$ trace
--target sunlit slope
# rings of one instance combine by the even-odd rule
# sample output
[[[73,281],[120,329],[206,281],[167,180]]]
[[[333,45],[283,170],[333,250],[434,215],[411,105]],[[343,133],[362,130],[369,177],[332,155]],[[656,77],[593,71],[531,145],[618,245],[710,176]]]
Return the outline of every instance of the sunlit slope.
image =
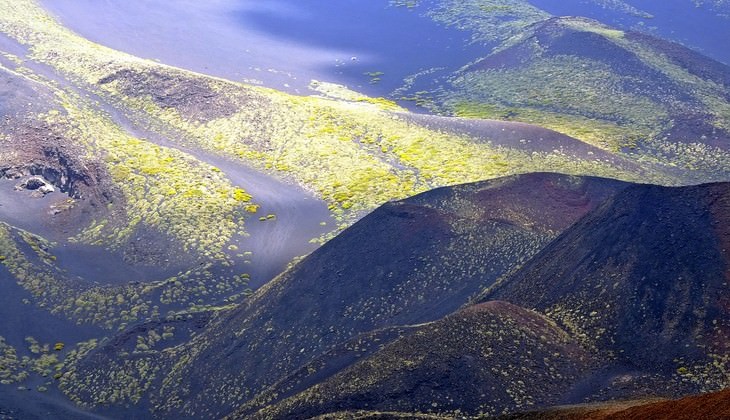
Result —
[[[7,114],[0,129],[1,136],[0,175],[13,178],[28,175],[45,175],[61,190],[77,201],[69,210],[73,213],[84,212],[93,224],[76,236],[75,240],[118,248],[127,243],[131,235],[141,226],[157,230],[182,246],[185,251],[220,253],[242,219],[239,215],[251,199],[243,190],[235,188],[220,170],[178,150],[157,145],[129,134],[91,101],[24,67],[18,57],[8,55],[9,65],[17,63],[17,70],[0,67],[0,78],[10,86],[18,85],[27,87],[29,93],[22,95],[23,103],[6,102]],[[75,205],[89,207],[74,212]],[[24,90],[14,90],[17,97]]]
[[[512,173],[546,170],[636,179],[638,170],[611,165],[591,156],[575,156],[558,151],[540,153],[499,146],[493,142],[475,142],[469,137],[432,129],[404,121],[397,115],[398,108],[392,103],[355,94],[335,94],[339,99],[289,96],[278,92],[200,75],[129,56],[88,42],[60,26],[31,1],[25,0],[20,2],[2,2],[2,31],[28,46],[32,59],[52,66],[76,83],[90,88],[111,100],[132,117],[160,132],[174,132],[180,141],[250,163],[261,170],[294,180],[324,198],[336,213],[370,209],[389,199],[400,198],[441,185],[478,180]],[[662,173],[648,173],[640,177],[652,177],[658,182],[673,182],[677,180]],[[320,85],[320,90],[327,91],[327,85]]]
[[[697,170],[727,169],[730,138],[730,68],[682,46],[639,33],[620,31],[588,19],[567,17],[549,19],[532,24],[484,58],[466,66],[449,78],[440,91],[433,93],[433,106],[443,112],[464,116],[490,118],[528,122],[548,127],[608,150],[621,151],[638,159],[655,159]]]

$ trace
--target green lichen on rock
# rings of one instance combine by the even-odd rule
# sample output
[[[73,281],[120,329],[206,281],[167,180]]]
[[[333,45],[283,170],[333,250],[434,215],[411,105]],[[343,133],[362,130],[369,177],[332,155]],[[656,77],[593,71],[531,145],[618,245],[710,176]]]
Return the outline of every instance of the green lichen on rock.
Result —
[[[240,215],[242,208],[240,203],[250,201],[251,197],[242,190],[231,185],[224,174],[188,155],[175,149],[159,146],[143,139],[137,139],[127,134],[107,117],[86,107],[80,98],[76,97],[63,102],[67,113],[46,116],[49,123],[64,128],[66,136],[86,145],[90,153],[101,155],[115,184],[123,193],[123,207],[120,211],[122,220],[107,219],[97,221],[76,238],[92,244],[118,246],[126,242],[139,225],[155,228],[177,240],[185,251],[193,250],[199,253],[220,256],[223,248],[243,221]]]
[[[493,44],[505,40],[518,33],[527,26],[550,17],[548,13],[533,6],[529,2],[522,0],[448,0],[439,2],[432,7],[427,13],[431,18],[442,24],[471,32],[473,41],[488,44]]]
[[[175,134],[177,141],[236,159],[282,178],[292,179],[304,187],[317,193],[345,223],[389,200],[402,198],[434,187],[477,180],[550,167],[554,172],[588,173],[634,179],[637,175],[592,159],[555,155],[541,161],[539,156],[493,145],[489,142],[444,130],[428,128],[399,117],[403,110],[390,101],[365,96],[336,85],[317,83],[313,87],[325,97],[296,97],[268,89],[214,78],[140,59],[96,45],[75,35],[58,24],[29,1],[22,9],[15,4],[3,6],[2,31],[29,45],[33,59],[52,65],[72,80],[97,92],[130,112],[132,119],[156,131]],[[135,156],[120,156],[110,158],[131,164],[128,174],[124,169],[116,169],[117,179],[131,178],[141,182],[140,173],[148,177],[164,177],[168,173],[158,172],[159,166],[137,163]],[[155,214],[155,220],[180,237],[196,229],[169,225],[169,221],[187,214]],[[459,8],[460,13],[485,6],[471,2],[461,6],[450,3],[446,7]],[[203,231],[203,241],[226,237],[226,233]],[[163,161],[171,154],[150,150],[144,154]],[[155,208],[145,200],[141,205],[148,211]],[[160,197],[173,191],[167,189],[157,192]],[[544,15],[533,11],[534,19]],[[119,139],[122,146],[131,140]],[[223,209],[230,204],[223,200]]]
[[[202,310],[219,302],[227,304],[237,302],[243,299],[249,283],[249,275],[241,275],[209,262],[168,279],[152,280],[145,283],[129,283],[118,286],[81,285],[67,277],[55,264],[55,259],[47,257],[53,255],[53,248],[48,242],[37,236],[0,223],[0,249],[5,257],[0,263],[6,268],[20,286],[32,294],[36,305],[63,316],[79,324],[92,324],[108,329],[119,329],[136,322],[162,317],[171,311]],[[33,261],[39,258],[47,258],[47,264],[37,264]],[[21,249],[30,243],[31,255]]]
[[[668,123],[667,113],[661,105],[625,89],[626,80],[617,76],[608,66],[600,62],[567,55],[562,55],[537,60],[524,67],[513,69],[498,69],[482,71],[466,72],[452,81],[454,88],[464,93],[445,100],[445,106],[454,111],[457,115],[523,121],[543,126],[586,141],[603,148],[617,150],[623,147],[635,146],[639,139],[651,137]]]
[[[730,136],[730,94],[717,64],[683,47],[633,32],[623,32],[589,19],[565,17],[547,19],[527,27],[486,57],[462,68],[432,97],[428,106],[435,111],[458,116],[524,122],[543,126],[643,164],[652,161],[681,176],[683,182],[692,182],[700,173],[700,164],[688,170],[682,162],[688,160],[696,162],[727,159],[728,151],[721,146]],[[663,150],[685,148],[693,154],[671,157]],[[703,173],[706,179],[716,179],[715,169]],[[728,171],[728,166],[719,166],[720,171]]]

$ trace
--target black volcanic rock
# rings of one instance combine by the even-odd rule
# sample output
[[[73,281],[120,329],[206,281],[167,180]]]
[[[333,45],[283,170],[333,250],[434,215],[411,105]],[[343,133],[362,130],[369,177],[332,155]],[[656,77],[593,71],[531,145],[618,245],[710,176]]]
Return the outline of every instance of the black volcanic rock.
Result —
[[[514,269],[574,222],[628,184],[597,178],[581,178],[550,174],[531,174],[461,186],[438,189],[403,201],[386,204],[329,242],[266,286],[229,315],[222,318],[174,356],[183,360],[164,382],[173,384],[152,397],[163,413],[181,412],[190,415],[220,415],[249,400],[331,349],[367,332],[390,327],[434,321],[454,311],[502,276]],[[181,401],[175,407],[168,401]]]
[[[506,409],[513,410],[536,404],[556,404],[561,394],[569,389],[571,383],[589,371],[595,363],[593,356],[581,347],[578,341],[542,315],[504,302],[492,301],[459,311],[439,321],[419,327],[417,331],[389,345],[375,355],[358,363],[322,384],[254,415],[238,413],[233,418],[308,418],[325,413],[360,409],[377,411],[453,413],[497,415]]]
[[[18,188],[21,188],[31,190],[36,190],[49,184],[42,178],[40,177],[32,177],[19,185]]]
[[[702,383],[709,388],[727,382],[727,377],[711,369],[714,364],[724,365],[730,350],[730,307],[728,298],[730,274],[730,183],[674,188],[633,185],[582,220],[543,250],[520,271],[489,293],[484,298],[504,300],[545,313],[560,322],[574,334],[620,362],[639,370],[670,374],[677,371],[706,376]]]
[[[485,292],[480,304],[418,328],[322,382],[258,411],[254,417],[267,418],[307,417],[332,413],[343,418],[358,412],[426,413],[445,416],[515,413],[529,407],[546,408],[552,405],[659,396],[672,397],[727,388],[730,321],[727,289],[730,274],[730,183],[674,188],[638,184],[621,191],[564,232],[515,273]],[[254,415],[251,404],[242,407],[232,416],[242,418]],[[554,355],[559,364],[549,362]]]

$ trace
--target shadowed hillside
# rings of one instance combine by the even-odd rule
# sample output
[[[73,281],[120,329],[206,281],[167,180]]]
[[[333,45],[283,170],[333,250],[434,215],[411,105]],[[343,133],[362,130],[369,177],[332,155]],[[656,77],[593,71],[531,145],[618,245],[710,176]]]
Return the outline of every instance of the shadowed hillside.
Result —
[[[152,398],[162,412],[181,412],[197,416],[203,409],[212,409],[211,414],[223,414],[280,381],[334,346],[354,341],[359,334],[389,327],[429,322],[451,313],[502,276],[514,269],[574,222],[627,185],[605,179],[569,177],[551,174],[531,174],[468,185],[438,189],[403,201],[386,204],[345,231],[266,286],[232,313],[223,316],[188,345],[165,355],[181,362],[162,380],[176,385],[164,387]],[[91,397],[94,389],[104,383],[110,361],[121,357],[114,347],[99,350],[79,367],[78,379],[83,385],[74,385],[82,401]],[[278,390],[261,397],[263,402],[302,387],[297,384],[321,370],[330,375],[339,369],[325,363],[300,378],[279,384]],[[378,338],[381,344],[398,337],[397,333]],[[350,349],[367,346],[368,337],[364,337]],[[221,387],[229,389],[225,396],[212,391]]]
[[[504,410],[515,411],[527,406],[556,404],[574,382],[591,370],[596,363],[592,355],[580,346],[579,342],[557,326],[554,322],[536,313],[503,302],[493,301],[464,309],[436,322],[421,327],[326,382],[254,415],[239,410],[235,418],[308,418],[324,413],[355,409],[399,412],[429,412],[447,414],[500,414]]]
[[[625,384],[646,382],[641,372],[674,375],[683,383],[696,385],[700,391],[726,386],[730,325],[727,296],[730,262],[728,221],[730,217],[730,184],[712,184],[696,187],[670,188],[639,186],[629,188],[592,213],[551,244],[515,275],[489,292],[484,299],[502,299],[547,314],[608,357],[640,374],[624,378]]]
[[[512,275],[488,290],[481,300],[493,304],[489,308],[506,308],[494,300],[505,300],[537,312],[586,356],[574,360],[564,348],[560,360],[572,360],[571,370],[553,364],[544,347],[564,343],[535,325],[511,338],[502,337],[515,331],[510,322],[485,325],[458,312],[438,322],[422,326],[325,381],[257,413],[262,418],[283,418],[362,410],[458,415],[499,414],[552,405],[659,396],[671,397],[721,389],[728,386],[728,333],[730,325],[726,296],[729,262],[727,221],[730,214],[730,184],[710,184],[694,187],[668,188],[644,185],[631,186],[615,195],[564,232]],[[244,406],[235,417],[246,417],[252,413]],[[509,385],[499,383],[504,375],[510,378]],[[485,306],[475,306],[470,313],[479,313]],[[459,377],[470,386],[462,389]],[[549,375],[540,379],[540,371]],[[542,340],[538,346],[532,339]],[[518,328],[531,324],[525,321]]]

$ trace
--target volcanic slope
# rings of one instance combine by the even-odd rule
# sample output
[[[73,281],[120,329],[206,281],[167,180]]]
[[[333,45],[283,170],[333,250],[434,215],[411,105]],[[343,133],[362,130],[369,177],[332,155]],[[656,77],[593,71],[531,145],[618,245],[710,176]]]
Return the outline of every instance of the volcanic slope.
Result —
[[[329,380],[255,414],[241,410],[236,413],[235,418],[309,418],[328,413],[362,410],[389,412],[433,413],[439,415],[478,414],[495,415],[536,405],[553,405],[559,402],[562,394],[570,390],[571,385],[598,365],[596,358],[573,337],[549,319],[539,314],[505,302],[491,301],[456,312],[441,320],[422,326]]]
[[[404,110],[388,100],[367,97],[339,86],[318,82],[311,85],[316,96],[298,97],[255,86],[232,82],[170,67],[105,48],[90,42],[67,30],[30,0],[0,3],[2,33],[29,50],[22,59],[52,67],[66,79],[99,95],[139,125],[166,136],[170,142],[200,149],[248,164],[257,170],[296,182],[321,197],[342,220],[350,222],[388,200],[404,198],[436,187],[525,172],[546,171],[610,177],[636,181],[641,179],[663,184],[682,183],[696,175],[689,172],[677,173],[675,167],[639,163],[620,157],[608,157],[598,151],[575,150],[570,147],[538,147],[536,151],[528,145],[501,145],[499,138],[476,138],[451,130],[448,125],[431,129],[402,117]],[[541,136],[546,143],[549,136]]]
[[[108,388],[114,377],[127,376],[143,381],[138,372],[131,372],[122,366],[144,360],[152,366],[176,366],[168,372],[157,372],[159,390],[148,395],[158,414],[222,415],[280,382],[252,404],[266,404],[324,378],[352,362],[344,362],[401,334],[387,329],[436,320],[454,311],[506,273],[510,272],[585,214],[629,184],[605,179],[548,174],[528,174],[461,186],[442,188],[402,201],[386,204],[337,236],[263,288],[232,313],[222,313],[203,334],[198,335],[188,345],[158,354],[122,354],[113,345],[100,348],[76,366],[73,380],[64,388],[72,397],[88,404],[105,404],[111,401],[99,399],[99,390]],[[318,357],[321,362],[285,381],[279,382]],[[339,355],[335,358],[323,354],[331,350]]]
[[[449,78],[440,90],[432,94],[432,108],[445,114],[526,122],[547,127],[607,150],[618,151],[635,159],[672,160],[685,167],[714,172],[715,180],[723,180],[723,173],[712,170],[727,166],[730,143],[730,68],[685,47],[638,32],[621,31],[592,20],[578,17],[549,18],[532,24],[488,56],[464,67]]]
[[[546,248],[512,277],[496,287],[483,298],[506,300],[521,306],[534,309],[551,317],[615,363],[624,366],[629,375],[606,379],[622,381],[623,388],[650,386],[653,376],[671,378],[677,382],[667,389],[681,391],[708,391],[727,386],[728,376],[730,320],[728,316],[728,283],[730,279],[730,184],[722,183],[676,188],[637,186],[629,188],[583,219]],[[585,397],[597,398],[619,392],[608,383],[604,391],[599,385],[585,390]]]
[[[181,70],[107,49],[66,30],[31,0],[0,0],[1,107],[0,160],[0,181],[0,271],[6,319],[19,320],[3,324],[4,386],[46,388],[59,384],[71,398],[86,405],[137,403],[172,413],[224,413],[326,351],[380,327],[430,321],[453,311],[479,290],[510,271],[610,193],[587,187],[588,202],[558,195],[572,209],[565,218],[517,209],[491,216],[469,200],[450,210],[449,198],[439,206],[416,206],[416,214],[439,227],[428,249],[430,233],[407,226],[410,202],[388,205],[369,221],[390,220],[393,232],[381,231],[380,248],[366,248],[371,235],[360,232],[356,242],[376,257],[393,242],[404,243],[394,232],[414,230],[413,255],[395,254],[415,271],[356,264],[336,248],[352,246],[345,238],[318,254],[353,268],[346,275],[390,292],[369,297],[339,288],[342,301],[328,312],[326,320],[309,331],[298,316],[289,327],[255,319],[258,304],[267,315],[279,312],[278,303],[295,300],[280,287],[308,270],[329,280],[307,278],[312,287],[293,288],[305,296],[323,285],[339,285],[339,269],[315,258],[321,269],[302,263],[236,311],[229,312],[294,257],[316,248],[309,240],[347,226],[378,205],[439,186],[511,174],[544,170],[671,184],[728,176],[722,153],[714,153],[698,168],[682,163],[688,152],[657,161],[618,155],[533,126],[481,123],[436,119],[425,122],[386,100],[368,97],[328,83],[312,84],[317,97],[299,97]],[[206,371],[216,372],[218,355],[210,343],[226,348],[253,373],[242,376],[234,369],[210,378],[211,383],[232,388],[201,391]],[[304,344],[293,356],[285,338],[273,344],[260,369],[253,365],[254,339],[287,330]],[[57,191],[42,198],[14,188],[32,175],[42,175]],[[240,352],[219,340],[234,340],[220,320],[252,329]],[[305,375],[280,386],[292,393],[316,379]],[[200,330],[210,317],[218,322],[204,341]],[[339,333],[337,318],[351,316],[354,325]],[[279,255],[274,263],[256,259],[268,250]],[[384,217],[398,206],[406,206],[405,217]],[[184,407],[173,397],[199,394]],[[511,201],[538,192],[518,188]],[[315,227],[295,237],[290,233],[306,225]],[[124,331],[110,342],[101,340],[119,329]],[[399,274],[398,283],[383,279],[391,272]],[[322,297],[310,296],[302,302],[320,303]],[[382,332],[382,337],[396,337],[400,330]],[[508,139],[490,138],[510,129]],[[279,322],[290,322],[291,314],[284,311],[282,317]],[[27,325],[33,336],[23,337]]]
[[[515,413],[533,407],[649,397],[672,397],[724,389],[728,384],[730,317],[727,300],[730,263],[730,238],[727,223],[730,212],[730,183],[677,188],[636,185],[623,190],[561,234],[512,275],[488,289],[479,303],[434,323],[422,325],[324,381],[256,413],[261,418],[309,417],[328,413],[365,411],[433,414],[447,416]],[[247,417],[253,414],[244,405],[234,417]]]
[[[338,216],[342,228],[384,202],[438,186],[514,173],[549,170],[676,184],[686,179],[658,166],[638,164],[565,138],[553,143],[544,129],[532,127],[525,134],[540,146],[516,142],[513,128],[506,146],[489,139],[409,121],[401,109],[388,102],[322,83],[315,85],[320,97],[294,97],[278,92],[192,73],[114,51],[87,41],[62,27],[32,1],[0,1],[0,75],[3,119],[0,123],[0,270],[6,314],[19,322],[6,322],[1,330],[7,352],[43,361],[38,387],[56,386],[48,375],[72,378],[74,361],[114,332],[154,322],[164,324],[135,343],[131,351],[145,355],[183,342],[189,330],[174,323],[202,312],[232,309],[256,288],[284,269],[290,258],[310,252],[317,245],[309,242],[339,228],[329,214]],[[120,380],[111,391],[97,394],[102,401],[133,399],[147,387],[130,385]],[[42,176],[55,191],[42,197],[14,189],[32,176]],[[7,386],[28,386],[28,365],[13,363],[4,380]],[[57,372],[48,372],[53,355],[58,359]],[[65,349],[54,354],[55,343],[65,343]]]
[[[564,407],[546,410],[541,412],[532,412],[501,417],[505,420],[639,420],[657,418],[680,420],[707,419],[722,419],[730,417],[730,388],[721,391],[683,398],[678,400],[656,401],[631,401],[569,407]]]
[[[65,29],[32,1],[0,2],[0,47],[3,51],[4,79],[20,78],[44,89],[47,97],[29,97],[28,103],[49,103],[53,106],[26,115],[34,130],[23,130],[19,121],[6,120],[0,169],[8,177],[45,172],[62,192],[93,181],[98,213],[83,220],[69,220],[69,212],[53,222],[67,224],[69,235],[80,244],[118,250],[126,263],[144,266],[145,273],[158,266],[170,268],[154,277],[169,277],[187,269],[186,260],[222,260],[254,277],[256,287],[279,272],[290,258],[312,251],[309,240],[341,229],[384,202],[409,196],[435,187],[517,173],[544,170],[673,184],[687,181],[687,174],[677,176],[671,168],[633,162],[537,127],[512,125],[504,137],[504,123],[494,129],[465,132],[439,120],[431,125],[409,119],[390,101],[365,97],[342,87],[318,82],[314,88],[320,97],[298,97],[173,68],[96,45]],[[75,172],[69,175],[29,164],[35,156],[55,155]],[[292,243],[274,265],[259,261],[261,254],[281,253],[283,243]],[[259,212],[258,218],[273,223],[242,225],[247,212]],[[339,218],[340,225],[329,218],[329,211]],[[10,223],[28,229],[28,225],[5,219]],[[265,236],[276,238],[274,242],[259,240]],[[253,262],[252,271],[241,264]],[[75,170],[84,166],[90,174]]]

